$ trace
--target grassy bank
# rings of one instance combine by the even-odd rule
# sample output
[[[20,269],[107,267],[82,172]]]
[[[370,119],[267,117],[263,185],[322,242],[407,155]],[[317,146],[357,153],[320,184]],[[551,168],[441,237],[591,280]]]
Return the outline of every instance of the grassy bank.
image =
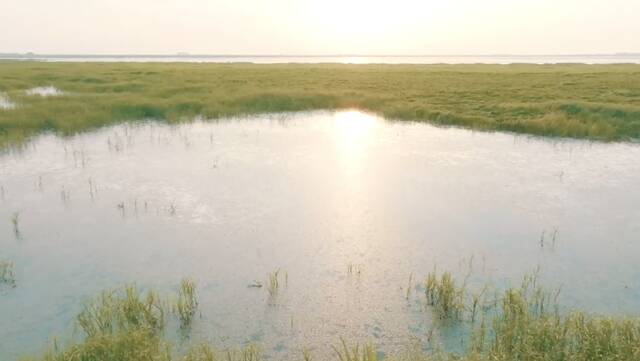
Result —
[[[396,119],[419,120],[486,130],[501,130],[540,135],[609,140],[640,139],[640,65],[342,65],[334,64],[312,65],[193,64],[183,63],[72,63],[0,62],[0,94],[13,105],[0,110],[0,143],[18,143],[44,130],[68,134],[122,121],[149,118],[171,121],[179,121],[199,116],[214,118],[254,113],[322,109],[357,108],[374,112]],[[27,94],[26,90],[41,86],[53,86],[63,91],[64,95],[48,97]]]
[[[393,361],[442,361],[449,360],[472,361],[585,361],[589,360],[614,361],[638,360],[640,356],[640,318],[608,318],[589,315],[581,312],[561,313],[555,295],[538,286],[535,274],[525,277],[521,286],[506,289],[489,297],[488,293],[476,294],[467,291],[463,283],[453,279],[449,273],[440,274],[432,273],[426,278],[424,301],[427,308],[435,317],[465,324],[473,331],[467,349],[463,354],[440,352],[423,352],[420,346],[408,347],[405,352],[381,358],[373,344],[353,345],[342,339],[336,340],[333,350],[336,361],[375,361],[382,359]],[[198,344],[183,352],[172,352],[171,344],[166,338],[168,317],[177,317],[180,321],[180,329],[187,338],[192,318],[198,306],[195,283],[184,279],[173,302],[165,300],[154,291],[140,292],[134,285],[104,292],[92,302],[86,304],[75,320],[82,333],[80,341],[64,345],[54,344],[39,357],[22,359],[28,361],[174,361],[258,361],[262,359],[259,345],[252,345],[240,349],[220,351],[206,344]],[[316,360],[311,350],[302,347],[298,359],[308,361]]]

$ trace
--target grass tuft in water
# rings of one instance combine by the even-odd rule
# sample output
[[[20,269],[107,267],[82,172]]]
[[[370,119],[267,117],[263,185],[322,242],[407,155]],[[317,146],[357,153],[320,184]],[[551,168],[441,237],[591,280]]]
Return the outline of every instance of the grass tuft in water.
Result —
[[[85,305],[77,318],[77,324],[88,337],[94,337],[109,334],[114,334],[120,331],[137,330],[143,330],[152,334],[161,333],[165,325],[165,310],[160,297],[156,292],[150,291],[143,293],[139,292],[135,285],[128,285],[121,289],[104,291],[98,298]]]
[[[278,294],[280,286],[280,282],[279,277],[280,273],[280,269],[277,269],[277,270],[268,274],[268,277],[267,290],[270,296],[270,297],[274,297]]]
[[[458,286],[454,280],[450,272],[445,272],[439,277],[435,270],[427,275],[425,286],[425,295],[429,304],[435,307],[442,319],[460,319],[465,308],[464,300],[465,296],[465,291],[464,286]]]
[[[365,344],[363,345],[355,344],[355,346],[348,346],[347,342],[341,336],[340,340],[341,342],[339,346],[332,346],[335,353],[337,357],[340,361],[377,361],[377,353],[375,347],[371,344]]]
[[[16,282],[14,271],[14,266],[13,262],[0,260],[0,284],[5,284],[15,288]]]
[[[196,286],[194,281],[187,279],[183,279],[181,282],[177,298],[174,305],[174,311],[179,317],[181,328],[185,329],[189,327],[195,314],[198,304],[196,296]]]

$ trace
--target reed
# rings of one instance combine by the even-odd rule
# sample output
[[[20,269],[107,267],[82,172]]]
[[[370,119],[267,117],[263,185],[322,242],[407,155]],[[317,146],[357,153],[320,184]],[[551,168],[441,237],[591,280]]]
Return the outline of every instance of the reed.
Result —
[[[103,291],[99,297],[85,305],[83,309],[77,317],[76,322],[85,335],[89,338],[104,335],[117,333],[121,331],[127,332],[131,330],[142,330],[154,334],[161,333],[165,325],[165,308],[158,294],[151,290],[144,293],[139,292],[135,285],[128,285],[120,289]]]
[[[339,361],[378,361],[377,353],[375,347],[371,344],[366,344],[362,345],[356,344],[350,347],[347,343],[344,338],[340,337],[340,345],[336,346],[332,346],[335,354]]]
[[[269,297],[273,297],[277,296],[280,289],[280,282],[279,278],[280,274],[280,269],[278,269],[273,272],[269,272],[267,276],[267,292],[269,292]]]
[[[465,287],[457,285],[450,272],[445,272],[439,277],[435,270],[427,275],[425,286],[425,295],[429,305],[433,306],[438,312],[441,318],[446,319],[460,319],[465,308],[464,300],[465,298]]]
[[[174,312],[179,317],[181,329],[186,329],[190,327],[194,315],[195,315],[198,304],[196,294],[196,286],[194,281],[187,279],[183,279],[180,284],[180,287],[178,292],[178,296],[174,304]]]

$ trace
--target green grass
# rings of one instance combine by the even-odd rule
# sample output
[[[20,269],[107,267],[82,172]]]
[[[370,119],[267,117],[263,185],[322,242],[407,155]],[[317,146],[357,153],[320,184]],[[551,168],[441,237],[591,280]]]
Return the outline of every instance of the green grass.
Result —
[[[74,63],[0,62],[0,92],[18,107],[0,110],[0,144],[20,144],[35,134],[45,131],[69,134],[128,120],[155,119],[172,122],[192,119],[197,116],[216,118],[267,112],[354,108],[370,111],[395,119],[428,121],[437,124],[454,125],[483,130],[500,130],[539,135],[608,140],[640,139],[640,65],[378,65],[303,64],[274,65],[159,63]],[[53,85],[63,91],[63,95],[54,97],[28,96],[25,91],[33,87]]]

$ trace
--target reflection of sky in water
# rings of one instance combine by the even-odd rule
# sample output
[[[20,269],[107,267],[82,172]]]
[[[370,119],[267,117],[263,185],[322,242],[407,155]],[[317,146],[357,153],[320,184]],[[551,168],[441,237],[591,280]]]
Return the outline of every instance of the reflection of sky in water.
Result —
[[[36,95],[44,97],[53,96],[58,96],[63,94],[63,92],[55,87],[53,86],[44,86],[42,87],[37,87],[26,90],[26,94],[29,95]]]
[[[9,99],[5,94],[0,93],[0,110],[4,110],[13,109],[16,107],[16,104]]]
[[[376,341],[386,353],[413,341],[424,343],[434,321],[422,303],[422,288],[415,289],[409,302],[404,298],[410,273],[418,282],[436,265],[462,277],[473,257],[472,288],[489,281],[498,286],[517,283],[522,275],[541,265],[543,281],[551,287],[561,287],[565,304],[598,312],[639,313],[640,209],[640,145],[554,140],[435,127],[423,124],[386,122],[368,114],[348,111],[265,116],[252,119],[176,125],[147,124],[111,127],[63,140],[49,135],[38,138],[22,152],[9,152],[0,157],[0,184],[4,190],[0,213],[0,256],[15,261],[19,287],[0,291],[0,350],[11,357],[45,344],[49,336],[71,334],[71,320],[84,300],[103,289],[132,281],[170,293],[184,275],[197,280],[202,317],[194,323],[193,339],[227,347],[258,341],[269,356],[299,356],[299,346],[312,346],[320,357],[341,335],[353,341]],[[289,283],[270,306],[266,290],[246,287],[277,268],[287,271]],[[19,211],[22,240],[15,241],[9,218]],[[448,344],[459,344],[459,329],[442,329]],[[349,263],[362,267],[361,275],[346,274]],[[545,232],[545,247],[540,247],[541,233]],[[556,245],[550,239],[557,229]]]

